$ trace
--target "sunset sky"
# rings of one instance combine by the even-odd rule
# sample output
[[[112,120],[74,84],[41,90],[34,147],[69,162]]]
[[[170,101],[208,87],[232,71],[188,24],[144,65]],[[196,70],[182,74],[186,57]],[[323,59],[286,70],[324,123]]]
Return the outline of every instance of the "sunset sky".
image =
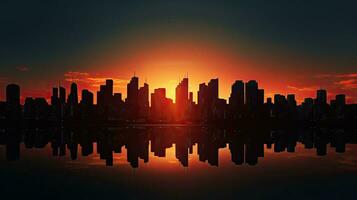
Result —
[[[80,89],[87,88],[96,92],[107,77],[114,79],[115,92],[122,92],[126,97],[126,84],[134,73],[139,77],[141,86],[146,79],[152,92],[157,87],[166,87],[168,96],[174,99],[174,89],[181,78],[188,74],[190,91],[194,92],[195,100],[199,83],[206,82],[213,78],[219,78],[220,97],[227,99],[230,93],[231,84],[236,80],[257,80],[260,87],[265,89],[266,95],[295,93],[299,101],[308,96],[315,97],[315,89],[326,88],[330,98],[338,93],[346,93],[348,102],[357,102],[357,19],[356,4],[351,1],[288,1],[168,1],[130,1],[0,1],[0,99],[4,100],[6,83],[16,83],[21,85],[21,97],[29,96],[49,98],[52,87],[58,85],[59,81],[68,88],[71,81],[77,82]]]

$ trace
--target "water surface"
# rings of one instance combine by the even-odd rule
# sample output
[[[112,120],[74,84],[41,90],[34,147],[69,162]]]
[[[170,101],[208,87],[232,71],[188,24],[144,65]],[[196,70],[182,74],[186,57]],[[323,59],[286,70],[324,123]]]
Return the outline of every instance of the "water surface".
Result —
[[[228,199],[247,198],[260,199],[264,198],[285,199],[356,199],[355,184],[357,176],[357,132],[353,130],[336,129],[280,130],[248,129],[220,129],[196,127],[141,127],[137,128],[121,128],[65,129],[48,129],[22,130],[12,129],[2,130],[0,138],[0,178],[1,195],[8,198],[33,198],[72,199],[120,198],[139,199],[143,198],[190,199]]]

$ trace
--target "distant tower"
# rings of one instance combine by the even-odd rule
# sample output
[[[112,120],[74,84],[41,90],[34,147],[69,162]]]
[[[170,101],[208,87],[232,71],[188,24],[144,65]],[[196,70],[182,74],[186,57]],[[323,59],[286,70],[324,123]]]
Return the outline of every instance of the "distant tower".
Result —
[[[20,103],[20,87],[18,85],[14,84],[8,84],[6,88],[6,103],[9,105],[19,105]]]
[[[77,85],[76,83],[72,83],[71,85],[71,89],[69,97],[69,101],[68,103],[72,105],[77,105],[78,103],[78,92]]]

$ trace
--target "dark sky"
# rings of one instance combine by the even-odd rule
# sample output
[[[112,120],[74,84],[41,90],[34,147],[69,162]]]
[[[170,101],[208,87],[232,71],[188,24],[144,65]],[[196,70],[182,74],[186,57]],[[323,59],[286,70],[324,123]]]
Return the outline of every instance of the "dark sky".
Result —
[[[271,70],[278,71],[296,71],[301,69],[311,71],[311,75],[320,74],[352,74],[357,72],[357,22],[356,1],[250,1],[145,1],[31,1],[3,0],[0,4],[0,80],[14,81],[25,84],[38,78],[59,79],[76,65],[76,71],[95,71],[91,63],[96,63],[98,69],[104,54],[106,59],[113,60],[118,52],[123,55],[127,52],[123,46],[133,48],[137,45],[132,42],[130,47],[129,41],[135,41],[143,45],[153,40],[157,41],[163,38],[170,41],[184,38],[186,42],[200,40],[202,44],[206,41],[214,41],[234,52],[254,60],[258,60],[265,57],[284,60],[280,62],[275,62]],[[293,64],[289,65],[287,60],[292,60]]]

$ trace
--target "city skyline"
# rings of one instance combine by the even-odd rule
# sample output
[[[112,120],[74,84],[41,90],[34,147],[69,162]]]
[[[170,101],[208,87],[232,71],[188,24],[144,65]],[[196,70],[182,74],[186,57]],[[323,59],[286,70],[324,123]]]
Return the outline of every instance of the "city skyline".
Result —
[[[25,91],[21,91],[18,101],[22,104],[25,103],[25,97],[38,98],[44,98],[50,105],[52,101],[53,92],[60,94],[60,88],[71,91],[74,83],[75,84],[77,96],[75,102],[79,103],[84,94],[91,93],[93,99],[92,104],[99,104],[101,96],[105,93],[106,87],[109,89],[108,94],[115,95],[117,94],[119,99],[126,101],[137,98],[141,90],[146,89],[148,94],[145,98],[149,99],[149,102],[151,102],[150,94],[155,94],[156,90],[164,89],[165,97],[170,99],[173,103],[186,106],[189,99],[194,103],[199,104],[199,92],[206,83],[205,82],[199,84],[196,93],[190,90],[189,78],[187,77],[180,79],[175,87],[174,96],[168,96],[168,89],[165,87],[154,88],[148,87],[151,85],[145,80],[142,84],[142,88],[140,85],[140,78],[135,74],[131,78],[131,80],[126,83],[126,91],[123,93],[115,91],[115,79],[108,78],[103,80],[103,82],[98,82],[98,90],[90,90],[87,88],[82,87],[80,91],[80,85],[73,79],[70,83],[69,87],[66,87],[59,82],[48,90],[51,92],[49,97],[43,96],[25,96],[21,95]],[[319,91],[325,91],[326,104],[328,104],[338,96],[342,94],[334,94],[335,96],[328,93],[326,88],[317,88],[314,92],[315,96],[305,96],[298,98],[293,92],[284,94],[278,93],[266,95],[265,91],[256,80],[248,80],[246,81],[239,79],[233,82],[230,87],[230,93],[227,99],[219,96],[220,90],[219,84],[220,78],[211,78],[207,83],[216,85],[216,91],[214,95],[216,99],[223,99],[228,103],[232,101],[238,101],[238,104],[251,104],[251,100],[245,96],[250,96],[251,90],[257,90],[256,98],[262,103],[267,103],[267,99],[270,98],[274,104],[276,95],[281,95],[287,98],[292,94],[298,105],[303,103],[306,98],[319,98]],[[129,94],[132,86],[134,90],[137,88],[137,94]],[[6,85],[14,86],[21,86],[15,83],[9,83]],[[346,99],[346,103],[353,104],[356,102],[348,102],[348,97],[344,94]],[[4,99],[0,99],[0,101],[6,101],[7,96],[5,92]],[[67,100],[65,101],[70,101],[70,95]],[[258,92],[262,93],[260,98]],[[186,98],[186,101],[181,99]],[[215,80],[215,83],[211,82]],[[297,99],[303,99],[300,101]],[[181,92],[182,88],[184,91]]]
[[[95,94],[96,92],[102,90],[100,86],[108,80],[111,80],[113,83],[112,89],[112,93],[120,93],[122,98],[125,99],[127,98],[127,86],[130,82],[130,79],[105,78],[101,78],[95,79],[95,88],[88,86],[89,85],[76,77],[82,73],[73,72],[73,77],[69,78],[69,76],[64,82],[58,81],[52,81],[57,83],[53,85],[48,85],[49,87],[45,89],[42,93],[38,93],[34,95],[25,96],[30,92],[23,89],[21,91],[20,100],[21,104],[25,103],[25,97],[44,98],[49,103],[51,102],[52,88],[57,87],[61,87],[67,90],[70,88],[72,83],[76,83],[79,91],[86,90]],[[325,90],[329,91],[327,94],[327,100],[330,101],[334,99],[336,95],[341,94],[341,93],[330,92],[327,87],[320,86],[322,87],[310,88],[304,88],[301,90],[307,90],[309,95],[298,95],[300,91],[296,91],[296,88],[292,88],[283,92],[272,93],[264,88],[264,102],[266,102],[266,99],[270,97],[270,98],[274,99],[274,95],[277,94],[285,95],[294,94],[296,102],[299,104],[303,103],[304,99],[308,97],[312,97],[316,95],[316,90]],[[236,79],[230,84],[228,88],[221,86],[221,82],[222,80],[217,77],[220,81],[218,93],[218,98],[224,99],[228,102],[231,97],[232,93],[233,85],[238,81],[242,81],[243,84],[248,83],[252,79]],[[169,88],[165,87],[165,83],[164,85],[157,88],[149,87],[149,94],[154,93],[156,89],[161,88],[165,88],[166,97],[172,99],[175,104],[177,99],[176,97],[177,87],[185,78],[177,79],[176,83],[173,81],[169,83],[172,84]],[[196,85],[190,81],[188,85],[188,91],[193,93],[193,102],[198,103],[198,97],[197,93],[199,92],[201,82]],[[2,89],[3,91],[2,95],[0,95],[0,101],[4,101],[6,98],[6,93],[5,86],[9,82],[3,82],[4,86]],[[342,94],[346,94],[346,103],[352,104],[356,103],[353,99],[345,93]],[[146,78],[140,82],[138,79],[138,84],[144,84],[151,85]],[[97,99],[98,95],[94,95],[93,98],[93,102],[97,104]],[[220,90],[229,91],[225,96],[221,95],[222,91]],[[80,91],[78,94],[78,98],[82,98],[82,94]],[[351,77],[353,78],[357,75],[353,74],[352,73]],[[252,80],[258,82],[259,82],[259,86],[262,87],[260,82],[256,80]],[[140,78],[134,73],[134,77]],[[330,75],[320,75],[323,76],[330,77]],[[152,98],[149,98],[150,103]],[[343,76],[348,76],[346,75],[340,75]],[[20,85],[15,83],[13,84]],[[209,79],[205,81],[209,81]],[[198,89],[191,89],[196,88]]]
[[[272,97],[265,97],[265,91],[256,80],[243,81],[238,79],[232,84],[230,96],[228,100],[219,97],[219,78],[214,78],[199,84],[197,95],[197,102],[193,101],[194,93],[189,90],[189,78],[185,77],[177,85],[175,91],[175,101],[167,97],[166,88],[154,88],[154,92],[150,93],[150,85],[145,83],[141,86],[139,82],[139,77],[134,75],[127,85],[127,94],[125,99],[121,93],[114,92],[114,80],[107,78],[96,93],[85,89],[80,91],[77,84],[73,81],[68,91],[60,85],[53,87],[50,103],[44,98],[26,97],[22,107],[20,99],[21,93],[20,85],[8,84],[6,88],[6,101],[0,101],[0,119],[12,123],[22,121],[26,124],[40,122],[44,124],[60,125],[67,124],[85,124],[89,123],[99,124],[108,123],[114,125],[137,123],[184,123],[191,123],[205,125],[216,125],[220,124],[233,125],[244,124],[245,121],[251,122],[258,121],[264,124],[285,123],[296,124],[323,123],[338,122],[342,120],[344,124],[351,124],[355,119],[357,104],[346,104],[346,94],[336,94],[334,99],[328,100],[328,92],[324,89],[317,89],[314,97],[306,97],[300,105],[296,100],[296,95],[291,93],[287,94],[276,94]],[[96,95],[97,103],[93,102]]]

